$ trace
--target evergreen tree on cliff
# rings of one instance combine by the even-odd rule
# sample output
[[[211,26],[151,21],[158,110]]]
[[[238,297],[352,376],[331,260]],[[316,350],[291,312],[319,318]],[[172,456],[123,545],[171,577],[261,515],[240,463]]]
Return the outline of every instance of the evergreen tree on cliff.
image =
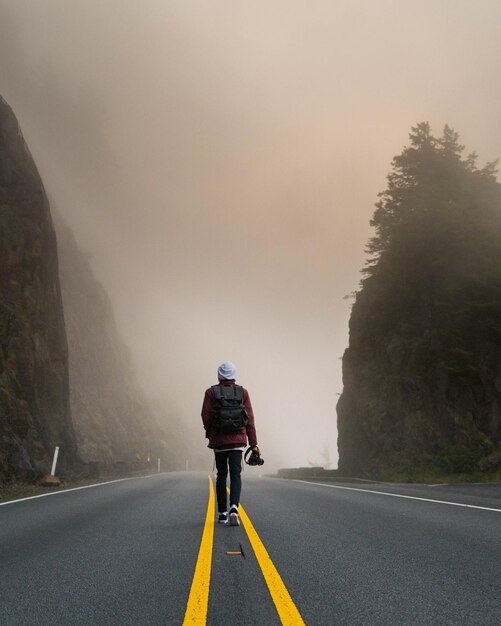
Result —
[[[435,138],[426,122],[412,129],[409,146],[393,160],[386,190],[381,194],[371,223],[376,232],[368,245],[369,258],[350,318],[350,344],[343,357],[344,390],[338,404],[340,471],[349,474],[412,478],[431,470],[443,473],[470,473],[494,465],[501,443],[501,186],[496,180],[495,162],[477,169],[475,153],[465,157],[456,133],[446,125],[442,137]]]

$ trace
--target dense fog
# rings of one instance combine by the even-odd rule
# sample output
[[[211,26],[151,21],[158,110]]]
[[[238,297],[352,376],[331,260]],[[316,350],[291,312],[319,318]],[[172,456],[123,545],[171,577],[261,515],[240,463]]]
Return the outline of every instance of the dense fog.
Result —
[[[357,289],[373,209],[394,155],[400,153],[412,125],[426,119],[438,132],[447,122],[488,161],[501,156],[501,123],[498,111],[501,93],[501,5],[495,0],[326,1],[274,0],[251,2],[187,0],[44,0],[0,0],[0,92],[15,110],[54,207],[63,215],[111,298],[120,331],[130,348],[138,379],[167,420],[175,422],[197,457],[213,460],[204,447],[200,410],[205,388],[216,382],[217,365],[227,359],[237,363],[238,381],[248,389],[253,402],[260,448],[269,466],[337,463],[335,402],[342,389],[341,357],[347,344],[350,300],[343,297]]]

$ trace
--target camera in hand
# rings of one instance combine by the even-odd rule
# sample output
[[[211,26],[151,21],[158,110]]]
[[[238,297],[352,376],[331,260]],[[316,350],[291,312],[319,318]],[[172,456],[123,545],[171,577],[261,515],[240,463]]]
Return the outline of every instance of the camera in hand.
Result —
[[[246,451],[244,457],[245,462],[249,465],[252,466],[260,466],[264,464],[264,460],[249,447]]]

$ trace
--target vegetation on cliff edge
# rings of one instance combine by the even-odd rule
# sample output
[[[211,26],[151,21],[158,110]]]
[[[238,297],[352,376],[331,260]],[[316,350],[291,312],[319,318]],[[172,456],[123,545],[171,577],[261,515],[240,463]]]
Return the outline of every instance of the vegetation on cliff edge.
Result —
[[[501,187],[496,179],[496,162],[477,168],[475,154],[464,156],[457,134],[446,125],[441,138],[433,137],[428,123],[421,123],[412,129],[409,146],[393,160],[386,191],[381,192],[371,224],[376,231],[368,246],[369,257],[350,321],[350,345],[343,358],[344,388],[338,407],[340,468],[364,474],[396,473],[409,475],[430,467],[447,473],[476,472],[481,459],[485,468],[497,466],[484,459],[499,453],[501,432]]]

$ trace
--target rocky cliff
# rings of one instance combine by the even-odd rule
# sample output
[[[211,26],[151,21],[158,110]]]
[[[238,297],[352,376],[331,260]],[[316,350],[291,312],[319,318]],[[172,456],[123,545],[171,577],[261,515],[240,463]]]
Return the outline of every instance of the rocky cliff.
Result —
[[[49,471],[54,445],[61,445],[59,466],[63,471],[76,460],[76,443],[70,413],[68,387],[67,347],[59,283],[56,241],[46,194],[13,112],[4,100],[0,98],[0,396],[0,480],[18,477],[30,479]]]
[[[493,164],[477,169],[474,155],[464,158],[455,133],[446,127],[441,138],[432,137],[428,124],[420,124],[411,135],[411,144],[393,162],[393,168],[372,221],[377,233],[368,246],[372,255],[352,310],[349,346],[343,357],[343,392],[338,403],[339,467],[342,474],[386,478],[416,479],[429,473],[453,474],[492,470],[501,465],[501,186],[497,183]]]
[[[76,433],[79,453],[83,461],[108,463],[146,461],[148,456],[156,460],[157,456],[163,457],[165,468],[174,459],[166,440],[166,433],[161,429],[145,396],[136,380],[129,351],[118,332],[109,298],[103,287],[95,278],[86,255],[80,251],[72,233],[60,217],[56,215],[60,263],[60,275],[69,351],[70,385],[70,402]]]

